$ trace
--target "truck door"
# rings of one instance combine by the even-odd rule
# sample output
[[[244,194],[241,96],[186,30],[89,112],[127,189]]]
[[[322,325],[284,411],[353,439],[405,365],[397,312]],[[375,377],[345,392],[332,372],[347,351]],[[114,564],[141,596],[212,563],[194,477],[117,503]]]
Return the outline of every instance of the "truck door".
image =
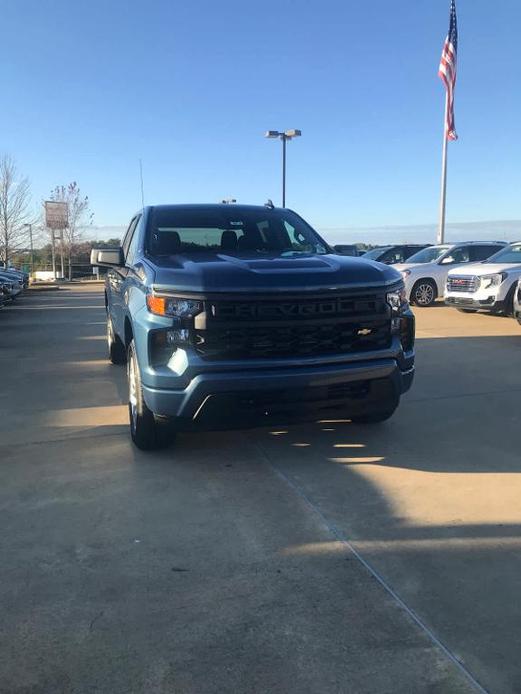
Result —
[[[123,289],[123,285],[128,273],[128,269],[126,266],[110,268],[107,274],[109,289],[107,298],[108,306],[114,329],[117,335],[124,341],[124,307],[122,293]],[[122,243],[123,253],[125,260],[127,256],[128,252],[140,215],[136,215],[131,221]]]

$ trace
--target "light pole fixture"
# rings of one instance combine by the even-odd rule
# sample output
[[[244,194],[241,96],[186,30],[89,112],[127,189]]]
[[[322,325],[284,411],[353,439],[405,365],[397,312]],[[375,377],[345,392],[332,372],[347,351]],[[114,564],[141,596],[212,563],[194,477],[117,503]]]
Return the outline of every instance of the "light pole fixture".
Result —
[[[301,130],[296,129],[292,129],[281,132],[274,130],[267,130],[264,137],[271,139],[281,139],[283,148],[282,163],[282,207],[285,207],[286,189],[286,142],[296,137],[300,137],[302,134]]]

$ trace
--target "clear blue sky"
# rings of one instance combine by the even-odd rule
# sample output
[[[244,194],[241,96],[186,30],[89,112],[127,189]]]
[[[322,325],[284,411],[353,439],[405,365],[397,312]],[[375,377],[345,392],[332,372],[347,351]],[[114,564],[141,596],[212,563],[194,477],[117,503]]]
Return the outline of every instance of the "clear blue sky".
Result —
[[[75,180],[90,197],[97,225],[123,224],[140,205],[138,158],[143,158],[146,203],[212,201],[232,195],[242,202],[262,203],[269,197],[280,203],[280,143],[262,138],[265,129],[301,128],[304,137],[288,145],[288,204],[319,227],[426,223],[437,219],[444,92],[436,71],[448,23],[449,0],[374,0],[242,1],[176,0],[121,1],[9,0],[2,6],[2,107],[0,111],[0,151],[10,152],[31,180],[36,202],[45,197],[53,186]],[[521,3],[517,0],[458,0],[460,35],[456,120],[460,141],[449,145],[448,222],[521,218]]]

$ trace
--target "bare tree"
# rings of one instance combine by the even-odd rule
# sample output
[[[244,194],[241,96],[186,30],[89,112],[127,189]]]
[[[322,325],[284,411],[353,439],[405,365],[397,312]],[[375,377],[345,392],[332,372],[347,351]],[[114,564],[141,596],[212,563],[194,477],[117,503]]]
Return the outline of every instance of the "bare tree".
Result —
[[[7,267],[12,252],[27,244],[28,234],[28,225],[34,222],[30,208],[31,201],[30,188],[28,179],[19,175],[15,161],[8,155],[4,154],[0,158],[0,256]]]
[[[88,196],[82,196],[78,183],[74,181],[65,186],[56,186],[51,193],[50,199],[57,202],[63,202],[67,203],[68,209],[68,226],[64,231],[64,239],[68,260],[68,270],[69,280],[72,280],[72,269],[71,262],[74,246],[81,240],[82,230],[85,226],[92,224],[93,218],[93,214],[90,209]]]

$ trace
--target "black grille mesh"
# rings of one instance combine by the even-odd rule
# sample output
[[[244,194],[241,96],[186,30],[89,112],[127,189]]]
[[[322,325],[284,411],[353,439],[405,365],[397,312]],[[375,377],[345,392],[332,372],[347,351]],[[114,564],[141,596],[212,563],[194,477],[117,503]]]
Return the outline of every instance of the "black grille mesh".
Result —
[[[362,352],[385,349],[391,345],[391,324],[389,310],[383,292],[370,294],[340,295],[307,298],[286,296],[278,299],[226,300],[210,301],[206,303],[206,321],[204,329],[196,329],[193,334],[193,342],[197,351],[203,358],[210,359],[286,358]]]

